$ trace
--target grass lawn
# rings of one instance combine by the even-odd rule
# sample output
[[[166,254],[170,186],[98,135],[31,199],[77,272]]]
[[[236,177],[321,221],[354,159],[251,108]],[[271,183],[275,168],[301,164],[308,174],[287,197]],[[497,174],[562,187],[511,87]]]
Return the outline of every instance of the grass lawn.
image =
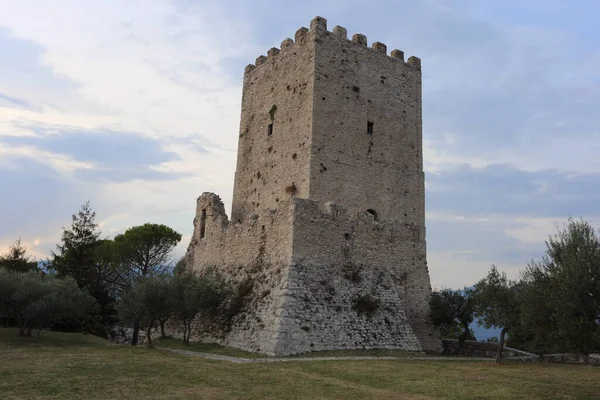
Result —
[[[426,399],[436,398],[459,399],[600,399],[600,369],[588,366],[518,363],[513,363],[497,366],[490,362],[398,360],[388,361],[330,361],[253,364],[237,364],[183,355],[164,351],[109,344],[100,338],[77,334],[42,333],[38,342],[16,337],[16,330],[0,328],[0,396],[3,400],[12,399],[229,399]]]

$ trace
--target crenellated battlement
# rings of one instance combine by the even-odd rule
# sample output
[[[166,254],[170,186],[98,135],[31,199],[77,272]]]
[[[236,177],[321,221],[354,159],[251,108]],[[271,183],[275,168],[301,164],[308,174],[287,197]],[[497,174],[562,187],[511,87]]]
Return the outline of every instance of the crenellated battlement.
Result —
[[[254,64],[250,64],[245,68],[245,73],[249,73],[256,67],[266,64],[268,60],[274,60],[283,51],[288,51],[299,45],[303,45],[309,37],[317,38],[322,35],[332,35],[340,39],[359,46],[368,48],[367,36],[363,34],[359,33],[352,35],[351,39],[348,39],[347,29],[338,25],[334,27],[332,32],[327,30],[327,21],[324,17],[317,16],[310,22],[310,29],[302,27],[297,30],[294,37],[296,39],[286,38],[281,43],[280,48],[273,47],[267,52],[267,56],[263,55],[257,57]],[[404,52],[397,49],[392,50],[388,56],[387,45],[377,41],[372,43],[371,48],[374,52],[380,53],[396,60],[400,61],[417,70],[421,71],[421,59],[415,56],[411,56],[405,63],[404,56]]]

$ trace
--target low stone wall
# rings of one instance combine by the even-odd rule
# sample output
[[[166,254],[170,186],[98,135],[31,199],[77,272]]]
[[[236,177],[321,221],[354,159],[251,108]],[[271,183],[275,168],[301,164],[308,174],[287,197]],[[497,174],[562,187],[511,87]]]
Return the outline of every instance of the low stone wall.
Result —
[[[456,355],[474,357],[491,358],[495,359],[499,344],[490,342],[465,341],[463,348],[459,350],[458,340],[452,339],[442,339],[443,349],[443,354],[448,355]],[[536,355],[505,346],[503,349],[503,358],[522,357],[535,357]]]
[[[538,360],[542,362],[553,363],[560,363],[579,364],[596,366],[600,366],[600,354],[591,354],[588,356],[569,353],[562,353],[560,354],[553,354],[543,355],[539,356]]]

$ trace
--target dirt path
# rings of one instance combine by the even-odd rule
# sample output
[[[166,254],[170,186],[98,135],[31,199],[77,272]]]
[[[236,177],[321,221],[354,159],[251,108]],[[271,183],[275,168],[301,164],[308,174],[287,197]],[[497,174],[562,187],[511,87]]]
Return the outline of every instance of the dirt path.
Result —
[[[323,361],[361,360],[403,360],[426,361],[483,361],[492,362],[495,360],[491,358],[461,357],[429,356],[417,357],[368,356],[351,356],[329,357],[288,357],[282,358],[278,357],[268,358],[260,358],[252,359],[228,356],[178,349],[161,347],[157,347],[158,349],[186,355],[199,357],[207,359],[221,360],[239,364],[256,363],[294,362]]]

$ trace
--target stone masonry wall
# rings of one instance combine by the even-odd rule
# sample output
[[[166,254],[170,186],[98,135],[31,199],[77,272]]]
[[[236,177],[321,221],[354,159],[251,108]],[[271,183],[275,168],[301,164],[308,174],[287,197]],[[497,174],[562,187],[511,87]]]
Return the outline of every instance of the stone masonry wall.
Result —
[[[374,210],[380,220],[398,220],[424,227],[424,182],[422,158],[421,72],[419,59],[413,56],[405,63],[402,51],[394,50],[389,57],[385,44],[375,42],[368,48],[366,35],[355,34],[350,41],[345,30],[339,26],[328,32],[325,19],[314,19],[311,34],[315,35],[315,70],[313,132],[309,198],[319,201],[333,201],[355,211]]]
[[[237,165],[233,197],[232,220],[237,221],[243,219],[252,213],[277,207],[277,203],[294,195],[308,198],[308,173],[311,142],[311,133],[313,102],[314,62],[314,43],[306,28],[300,28],[295,36],[295,41],[289,38],[282,42],[281,50],[274,48],[268,51],[268,56],[257,57],[256,64],[247,66],[244,78]],[[269,135],[269,124],[272,124],[272,131]]]
[[[356,213],[333,203],[322,203],[301,199],[294,199],[293,265],[289,275],[290,285],[295,284],[295,297],[290,299],[294,305],[286,304],[286,308],[297,312],[287,321],[307,319],[309,334],[304,337],[318,349],[332,348],[367,348],[371,347],[398,348],[409,350],[441,350],[439,339],[429,322],[428,313],[428,301],[431,291],[425,258],[424,245],[413,241],[411,226],[397,221],[375,221],[370,213]],[[360,299],[371,299],[379,305],[371,312],[360,312]],[[292,324],[281,323],[289,328]]]
[[[237,284],[245,280],[251,283],[251,294],[248,298],[245,312],[236,317],[231,331],[225,336],[216,334],[224,344],[250,351],[274,354],[274,346],[277,341],[278,327],[277,311],[281,308],[291,257],[292,221],[289,201],[281,202],[278,208],[253,215],[241,223],[229,222],[219,195],[205,193],[198,199],[193,238],[186,257],[188,265],[192,265],[194,271],[200,271],[209,266],[216,266]],[[202,331],[197,325],[195,339],[201,339]],[[204,237],[201,238],[203,212],[206,216],[204,223]]]

